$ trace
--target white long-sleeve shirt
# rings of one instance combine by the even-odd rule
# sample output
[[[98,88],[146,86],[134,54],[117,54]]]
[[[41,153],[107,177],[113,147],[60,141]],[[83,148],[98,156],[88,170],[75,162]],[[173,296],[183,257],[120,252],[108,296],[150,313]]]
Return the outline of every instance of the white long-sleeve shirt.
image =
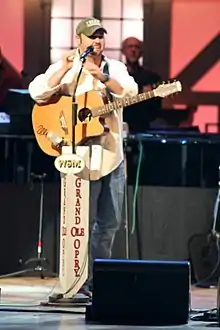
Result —
[[[110,173],[120,164],[123,159],[123,139],[122,134],[123,116],[122,109],[115,110],[104,119],[109,129],[110,132],[98,138],[91,138],[92,144],[101,146],[102,153],[101,158],[99,173],[94,175],[90,174],[90,180],[96,180]],[[74,81],[79,71],[81,63],[77,54],[74,59],[72,68],[65,74],[60,83],[60,84],[51,89],[48,85],[48,82],[52,75],[60,69],[62,65],[62,61],[50,65],[46,72],[37,76],[29,85],[29,91],[32,98],[39,103],[47,102],[53,94],[60,91],[66,95],[72,95],[74,86]],[[122,62],[104,57],[100,67],[103,69],[106,62],[108,63],[108,68],[110,77],[116,80],[120,84],[123,89],[123,94],[121,95],[112,94],[114,98],[121,98],[127,96],[135,96],[138,92],[138,87],[133,78],[129,75],[126,67]],[[101,90],[107,87],[98,80],[93,77],[86,69],[82,69],[82,73],[76,92],[76,96],[87,92],[91,90]],[[99,158],[95,153],[90,156],[92,157]]]

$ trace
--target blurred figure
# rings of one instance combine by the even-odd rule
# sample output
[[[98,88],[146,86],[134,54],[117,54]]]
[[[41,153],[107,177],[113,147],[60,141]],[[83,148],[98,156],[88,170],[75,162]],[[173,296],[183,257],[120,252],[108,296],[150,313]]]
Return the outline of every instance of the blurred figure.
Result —
[[[138,93],[146,92],[154,88],[161,81],[161,77],[156,73],[140,65],[140,59],[143,54],[143,42],[138,39],[134,37],[129,37],[122,42],[122,52],[125,57],[126,64],[128,72],[134,79],[138,85]],[[161,98],[155,98],[150,100],[146,101],[124,108],[123,116],[124,121],[128,123],[130,131],[135,132],[142,132],[146,131],[149,127],[150,123],[156,119],[158,110],[162,109],[161,108]]]
[[[3,56],[2,51],[0,46],[0,109],[4,107],[4,102],[5,102],[8,89],[14,88],[18,89],[23,87],[22,82],[22,78],[20,74],[11,66]]]

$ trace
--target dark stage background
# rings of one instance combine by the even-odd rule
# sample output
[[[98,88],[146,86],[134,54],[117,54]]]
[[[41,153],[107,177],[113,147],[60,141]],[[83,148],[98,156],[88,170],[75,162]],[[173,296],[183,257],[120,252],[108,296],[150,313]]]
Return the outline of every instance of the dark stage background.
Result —
[[[137,225],[134,234],[129,234],[130,242],[130,257],[135,259],[140,257],[140,252],[142,259],[183,260],[189,257],[187,244],[189,239],[193,234],[204,233],[208,232],[212,224],[213,218],[213,206],[216,194],[216,189],[157,187],[141,187],[138,196],[138,220],[140,235],[141,249],[138,248],[137,231]],[[30,258],[36,256],[36,246],[38,235],[39,203],[39,196],[40,190],[37,184],[32,191],[28,185],[0,184],[0,191],[1,196],[0,205],[1,212],[0,269],[1,274],[14,271],[22,268],[19,259],[25,261]],[[59,188],[57,184],[47,184],[45,189],[44,230],[44,256],[48,258],[52,269],[57,272],[59,244],[59,216],[58,212],[59,198]],[[125,258],[125,232],[123,223],[120,230],[117,235],[114,247],[113,257],[120,258]],[[129,186],[129,205],[131,211],[133,187]],[[132,224],[131,213],[129,219],[129,226],[131,231]]]
[[[219,143],[214,140],[211,144],[210,139],[206,137],[203,141],[197,139],[197,144],[189,142],[182,144],[180,138],[168,140],[167,144],[161,143],[161,140],[151,141],[143,140],[143,152],[139,180],[139,188],[137,198],[137,213],[135,231],[131,235],[131,230],[133,226],[132,211],[133,198],[139,155],[139,142],[133,140],[128,145],[127,157],[128,161],[128,189],[130,258],[174,260],[184,260],[189,258],[188,241],[195,234],[208,233],[212,226],[213,220],[213,210],[217,192],[218,172],[218,155]],[[38,234],[40,191],[39,182],[31,184],[30,175],[31,171],[39,173],[48,172],[45,187],[44,224],[43,230],[44,256],[49,259],[51,270],[58,271],[59,231],[59,175],[54,168],[53,159],[42,154],[33,138],[23,139],[0,138],[2,154],[6,155],[5,149],[7,145],[8,153],[1,164],[0,203],[0,226],[1,230],[0,247],[0,273],[2,274],[22,269],[21,260],[25,261],[37,255],[36,249]],[[112,256],[120,259],[125,257],[125,235],[124,222],[117,235]]]

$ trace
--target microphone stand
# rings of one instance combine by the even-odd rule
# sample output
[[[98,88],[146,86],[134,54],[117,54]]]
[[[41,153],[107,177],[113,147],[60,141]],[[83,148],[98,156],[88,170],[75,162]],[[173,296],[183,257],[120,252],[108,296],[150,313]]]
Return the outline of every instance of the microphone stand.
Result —
[[[125,193],[124,200],[124,220],[125,238],[125,258],[128,259],[130,258],[130,249],[129,230],[129,217],[128,198],[128,187],[127,168],[127,160],[128,142],[128,133],[126,130],[126,136],[125,133],[123,139],[124,157],[124,164],[125,180],[125,184],[124,195]]]
[[[84,52],[84,53],[80,55],[81,66],[79,72],[77,76],[75,85],[73,90],[72,101],[72,152],[73,154],[76,153],[75,142],[75,128],[77,124],[77,115],[78,105],[76,102],[76,92],[81,75],[84,63],[85,63],[87,55],[88,55],[92,52],[94,48],[93,46],[89,46]]]
[[[79,72],[77,76],[75,85],[73,90],[72,101],[72,152],[73,154],[76,153],[75,140],[75,128],[77,124],[77,115],[78,105],[76,102],[76,91],[78,86],[79,80],[81,76],[84,63],[85,63],[86,57],[83,57],[81,60],[81,66]]]
[[[44,267],[44,264],[49,264],[49,260],[47,258],[43,257],[43,239],[42,241],[43,233],[43,220],[44,200],[44,180],[47,176],[46,173],[39,174],[31,173],[32,180],[31,183],[33,184],[34,180],[39,180],[40,182],[40,196],[39,217],[38,232],[37,253],[37,257],[31,258],[26,261],[25,261],[24,265],[27,266],[29,263],[32,264],[36,263],[36,265],[32,270],[35,272],[41,273],[40,274],[41,279],[44,279],[44,272],[48,272],[48,269]],[[51,271],[50,272],[51,276],[56,276],[56,274]],[[31,270],[31,269],[27,269],[27,272]]]
[[[217,224],[218,226],[219,216],[219,210],[220,194],[220,166],[219,164],[218,171],[218,175],[219,179],[218,180],[218,190],[216,199],[214,209],[214,219],[211,232],[211,235],[215,237],[220,235],[218,231],[217,229],[216,231]]]
[[[81,77],[83,66],[86,60],[86,56],[82,56],[84,57],[80,58],[81,64],[81,66],[77,76],[75,85],[73,90],[72,99],[72,153],[75,154],[76,154],[75,140],[75,130],[77,123],[77,115],[78,105],[76,102],[76,92],[78,85],[80,77]],[[53,294],[53,295],[49,297],[49,302],[52,303],[57,303],[58,301],[62,302],[66,301],[65,300],[63,297],[63,294]],[[74,303],[74,297],[72,302],[71,300],[72,303]],[[84,303],[83,300],[82,303]],[[87,303],[87,302],[88,301],[84,302]]]

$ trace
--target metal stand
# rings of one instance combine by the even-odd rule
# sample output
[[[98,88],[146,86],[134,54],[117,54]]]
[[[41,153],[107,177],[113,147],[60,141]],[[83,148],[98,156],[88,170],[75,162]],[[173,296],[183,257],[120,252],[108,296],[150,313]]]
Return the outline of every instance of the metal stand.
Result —
[[[76,153],[75,140],[75,128],[77,124],[77,115],[78,105],[76,102],[76,92],[80,77],[81,77],[82,72],[84,63],[85,63],[86,58],[83,58],[81,61],[81,66],[79,72],[77,76],[76,81],[73,92],[72,99],[72,142],[72,153],[74,154]]]
[[[216,312],[217,316],[216,314],[217,319],[217,323],[220,328],[220,278],[218,278],[217,291],[217,314]]]
[[[214,209],[214,213],[213,217],[214,219],[212,228],[211,233],[214,236],[219,235],[219,231],[217,230],[216,229],[217,224],[218,220],[219,209],[220,195],[220,165],[218,168],[219,177],[218,184],[218,191],[215,203]],[[220,222],[220,218],[219,221]],[[220,223],[218,224],[220,225]]]
[[[37,247],[37,257],[28,259],[24,264],[26,266],[31,263],[36,263],[36,265],[33,269],[34,272],[36,272],[40,273],[41,278],[44,279],[44,271],[47,271],[44,267],[45,263],[49,264],[48,258],[42,257],[42,249],[43,245],[42,240],[42,235],[43,217],[44,197],[44,180],[46,176],[46,174],[45,173],[41,174],[37,174],[31,173],[31,176],[33,181],[37,179],[40,181],[40,201],[39,220],[38,238]]]
[[[124,221],[125,235],[125,255],[126,259],[129,259],[130,257],[130,249],[129,236],[129,232],[128,215],[128,191],[127,176],[125,179],[125,199],[124,197],[125,203],[125,207],[124,205],[125,211]]]
[[[124,168],[125,178],[124,197],[124,219],[125,239],[125,258],[128,259],[130,258],[130,251],[129,232],[128,211],[128,192],[127,173],[127,159],[126,155],[127,151],[128,129],[128,127],[127,123],[123,123],[123,137],[124,157]]]
[[[216,231],[216,225],[217,225],[219,209],[220,195],[220,165],[218,168],[218,178],[219,176],[218,185],[218,191],[215,204],[214,211],[214,219],[212,229],[212,235],[216,237],[217,241],[217,244],[219,244],[220,235],[218,231],[217,229]],[[218,275],[217,292],[217,323],[220,327],[220,278]],[[219,254],[219,251],[218,252]]]

